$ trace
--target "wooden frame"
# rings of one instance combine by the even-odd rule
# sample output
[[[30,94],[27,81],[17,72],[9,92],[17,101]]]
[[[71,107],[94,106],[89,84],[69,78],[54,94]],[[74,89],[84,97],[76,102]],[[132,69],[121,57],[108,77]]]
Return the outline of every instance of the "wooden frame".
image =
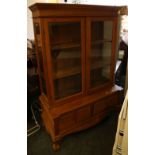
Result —
[[[35,24],[39,24],[40,28],[40,38],[41,46],[42,50],[43,62],[44,75],[43,75],[46,82],[47,96],[43,93],[43,90],[41,78],[41,74],[40,67],[39,67],[38,68],[39,78],[40,76],[39,80],[40,86],[40,90],[41,94],[45,99],[47,102],[48,100],[51,101],[51,98],[49,93],[50,91],[50,87],[47,86],[49,86],[48,79],[46,75],[47,75],[46,62],[47,62],[46,59],[45,49],[44,42],[44,37],[43,33],[44,35],[43,31],[42,22],[40,19],[34,19],[33,22],[34,31],[35,31]],[[40,65],[38,53],[38,46],[37,39],[35,39],[36,51],[37,62],[38,66],[41,66]],[[34,33],[35,37],[36,38],[37,38],[36,35],[36,33]],[[50,107],[50,105],[47,106]]]
[[[87,84],[86,83],[87,87],[86,85],[87,94],[93,93],[95,91],[99,90],[99,91],[103,90],[108,86],[112,85],[114,78],[114,69],[113,69],[115,65],[115,63],[111,64],[111,65],[110,74],[110,81],[105,84],[100,86],[101,87],[94,88],[90,88],[90,61],[91,45],[91,22],[100,21],[112,21],[114,24],[114,18],[108,17],[87,17],[86,20],[87,29],[86,34],[87,34],[86,39],[87,37],[86,50],[86,60],[87,74],[86,78]],[[114,37],[116,32],[114,31],[115,27],[115,25],[113,25],[112,40],[112,45],[111,49],[112,47],[111,56],[111,63],[114,61],[115,61],[115,54],[114,56],[115,50],[113,49],[114,45],[115,43],[116,45],[115,39]]]
[[[53,69],[52,65],[52,61],[50,53],[49,37],[48,28],[48,24],[51,23],[70,23],[79,22],[81,26],[81,50],[82,70],[82,90],[81,92],[64,98],[56,100],[52,98],[53,104],[53,106],[59,105],[77,98],[81,97],[85,95],[85,63],[85,43],[84,45],[85,37],[85,25],[84,18],[52,18],[48,18],[44,19],[44,26],[45,30],[46,49],[48,64],[48,75],[49,79],[51,86],[50,84],[51,90],[51,95],[54,96],[54,91],[53,80],[53,73],[52,69]]]

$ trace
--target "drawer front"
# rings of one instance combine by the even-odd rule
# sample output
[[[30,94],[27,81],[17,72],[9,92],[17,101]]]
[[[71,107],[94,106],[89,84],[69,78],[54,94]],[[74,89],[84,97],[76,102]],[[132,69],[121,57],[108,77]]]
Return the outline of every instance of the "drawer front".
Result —
[[[96,114],[106,111],[104,110],[108,110],[108,108],[112,107],[112,106],[117,104],[117,96],[118,95],[114,94],[110,96],[102,99],[98,101],[95,103],[94,104],[94,114]]]
[[[70,128],[74,125],[75,125],[75,114],[73,110],[72,112],[68,112],[68,113],[62,115],[59,120],[59,127],[60,131],[62,131],[66,130]]]
[[[117,94],[113,94],[100,100],[90,104],[86,106],[86,105],[77,109],[64,114],[59,117],[59,121],[58,126],[60,134],[61,133],[68,132],[68,131],[78,127],[85,122],[87,122],[89,120],[94,119],[92,118],[97,116],[94,116],[105,112],[111,108],[115,105],[117,104]]]
[[[87,120],[91,117],[91,111],[90,106],[86,106],[84,107],[83,107],[77,110],[77,122],[79,122]]]

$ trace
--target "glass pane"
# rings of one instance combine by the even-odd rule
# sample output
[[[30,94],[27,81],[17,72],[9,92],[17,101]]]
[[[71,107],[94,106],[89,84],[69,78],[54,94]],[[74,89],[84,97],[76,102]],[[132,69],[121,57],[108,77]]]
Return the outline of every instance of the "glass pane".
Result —
[[[90,86],[91,88],[104,85],[104,84],[110,80],[110,75],[111,61],[111,57],[112,39],[112,21],[100,21],[98,22],[92,22],[91,25],[91,45],[90,64]]]
[[[81,34],[80,23],[49,23],[50,44],[51,49],[52,65],[53,73],[54,85],[54,89],[55,99],[57,99],[65,97],[81,92],[82,86],[82,80],[81,51]]]

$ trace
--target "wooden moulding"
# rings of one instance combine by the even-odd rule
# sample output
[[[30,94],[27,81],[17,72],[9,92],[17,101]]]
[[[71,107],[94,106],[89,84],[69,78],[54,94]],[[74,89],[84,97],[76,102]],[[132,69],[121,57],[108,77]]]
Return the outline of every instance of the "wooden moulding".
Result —
[[[119,7],[113,6],[115,7],[109,6],[91,5],[86,5],[64,4],[56,4],[36,3],[28,8],[33,12],[33,17],[55,17],[62,16],[60,17],[69,16],[104,16],[117,16],[118,11],[123,7]]]

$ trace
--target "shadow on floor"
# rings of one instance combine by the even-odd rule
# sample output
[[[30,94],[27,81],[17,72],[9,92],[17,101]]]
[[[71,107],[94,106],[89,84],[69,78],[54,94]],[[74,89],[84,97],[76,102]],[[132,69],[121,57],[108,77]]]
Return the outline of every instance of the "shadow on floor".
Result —
[[[40,131],[31,136],[27,139],[27,154],[30,155],[110,155],[112,154],[112,150],[114,143],[117,126],[117,124],[118,114],[111,114],[110,116],[106,118],[94,127],[88,129],[80,132],[69,135],[63,138],[62,142],[61,143],[61,147],[59,151],[55,152],[54,152],[52,148],[50,136],[46,132],[44,127],[41,127]]]

